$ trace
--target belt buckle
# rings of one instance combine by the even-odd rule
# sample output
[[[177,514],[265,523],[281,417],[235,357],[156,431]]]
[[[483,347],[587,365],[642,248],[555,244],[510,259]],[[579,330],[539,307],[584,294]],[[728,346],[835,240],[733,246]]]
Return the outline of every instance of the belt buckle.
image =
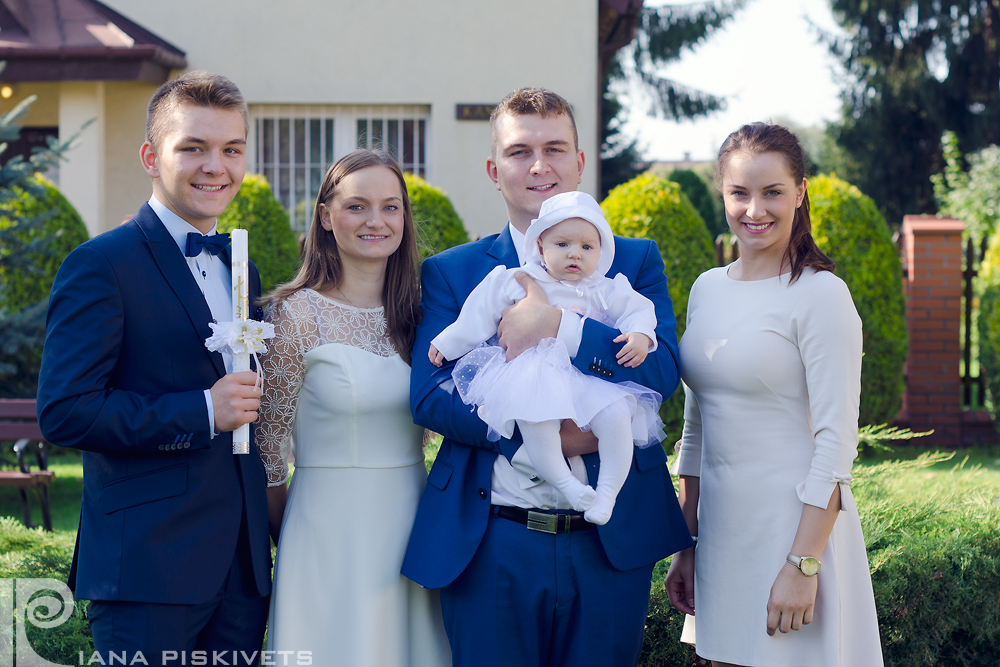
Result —
[[[564,515],[539,513],[541,512],[528,511],[526,526],[530,530],[552,534],[563,532],[559,524],[559,520]]]

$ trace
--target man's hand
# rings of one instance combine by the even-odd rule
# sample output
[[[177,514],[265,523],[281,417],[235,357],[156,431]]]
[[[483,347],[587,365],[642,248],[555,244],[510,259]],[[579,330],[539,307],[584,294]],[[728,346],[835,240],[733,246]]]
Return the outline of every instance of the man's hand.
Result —
[[[438,367],[442,366],[444,359],[443,354],[431,343],[428,353],[428,357],[431,363]]]
[[[639,332],[628,332],[620,335],[614,339],[614,342],[627,342],[617,354],[618,364],[630,368],[636,367],[643,363],[648,353],[649,348],[652,342],[648,336]]]
[[[565,419],[561,422],[560,429],[560,437],[563,456],[567,458],[574,456],[580,456],[598,451],[598,440],[592,431],[582,431],[572,419]]]
[[[256,386],[258,379],[256,373],[249,371],[225,374],[210,390],[213,404],[216,432],[230,432],[242,425],[256,420],[258,410],[260,406],[261,387]]]
[[[560,310],[550,305],[542,288],[526,273],[520,272],[514,277],[526,292],[526,296],[513,305],[504,309],[498,329],[499,345],[506,350],[506,360],[510,361],[527,349],[536,345],[544,338],[553,338],[557,336],[562,315]]]

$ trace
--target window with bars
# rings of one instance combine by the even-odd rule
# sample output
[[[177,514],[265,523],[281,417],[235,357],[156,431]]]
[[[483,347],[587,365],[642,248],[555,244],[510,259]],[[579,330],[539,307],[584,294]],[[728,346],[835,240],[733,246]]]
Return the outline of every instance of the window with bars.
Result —
[[[379,149],[384,150],[394,157],[404,171],[425,178],[426,119],[412,119],[360,118],[356,120],[358,148]]]
[[[310,224],[316,196],[326,170],[333,162],[356,148],[384,149],[394,156],[404,170],[427,178],[427,122],[430,106],[250,106],[251,122],[250,151],[256,172],[265,176],[278,200],[288,210],[292,229],[303,232]]]

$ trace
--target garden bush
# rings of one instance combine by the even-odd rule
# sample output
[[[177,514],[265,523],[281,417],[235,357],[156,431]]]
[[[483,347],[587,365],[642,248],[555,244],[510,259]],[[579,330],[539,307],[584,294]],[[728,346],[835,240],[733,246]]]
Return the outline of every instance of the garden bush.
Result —
[[[288,213],[274,196],[265,178],[258,175],[246,175],[239,192],[218,220],[218,232],[229,232],[236,227],[249,230],[249,257],[259,271],[264,293],[268,292],[277,285],[291,280],[298,270],[300,259],[296,235],[291,228]]]
[[[964,157],[958,149],[958,141],[954,132],[946,131],[942,137],[942,146],[946,163],[943,173],[932,176],[935,197],[939,206],[939,213],[956,218],[965,223],[968,232],[976,242],[992,234],[1000,221],[1000,145],[991,145]],[[962,169],[967,164],[968,170]]]
[[[449,248],[469,241],[469,237],[462,222],[445,193],[418,176],[404,174],[415,222],[418,232],[418,242],[421,260]]]
[[[908,338],[906,329],[901,267],[890,229],[873,201],[853,186],[835,176],[820,175],[810,180],[808,185],[814,238],[819,246],[836,264],[836,274],[845,281],[849,288],[863,324],[864,351],[860,416],[860,424],[881,424],[893,421],[900,408],[904,386],[903,366],[906,359]]]
[[[990,238],[989,245],[980,266],[976,287],[979,304],[978,327],[980,374],[984,381],[988,402],[994,413],[1000,408],[1000,234],[994,233]]]
[[[75,539],[75,533],[65,532],[45,533],[40,528],[28,529],[12,517],[0,517],[0,580],[15,580],[19,578],[50,578],[63,582],[67,580]],[[40,628],[28,622],[25,626],[27,637],[34,651],[42,658],[59,665],[78,665],[81,650],[87,659],[92,655],[93,646],[87,614],[88,601],[77,601],[73,615],[62,624],[52,628]],[[0,656],[11,655],[10,649],[11,637],[0,635]],[[54,617],[58,617],[59,607],[48,610]],[[39,594],[58,599],[52,592],[47,591]]]
[[[0,228],[8,229],[15,224],[9,214],[13,213],[25,219],[33,219],[51,210],[50,215],[43,224],[23,234],[23,240],[28,242],[42,238],[52,238],[46,246],[34,252],[26,253],[35,271],[9,271],[0,267],[0,280],[7,286],[0,293],[0,307],[15,312],[39,302],[48,297],[57,270],[69,252],[89,238],[85,224],[75,209],[61,193],[57,187],[40,175],[36,175],[31,179],[40,189],[37,195],[18,188],[13,189],[14,198],[0,203]]]
[[[711,235],[679,184],[648,174],[644,174],[613,189],[602,204],[603,211],[614,233],[620,236],[649,239],[656,242],[665,265],[669,292],[677,322],[676,334],[679,340],[683,333],[686,321],[686,312],[690,289],[695,279],[715,264],[714,249]],[[664,446],[670,449],[680,436],[683,422],[683,392],[679,389],[671,398],[665,398],[661,412],[667,434]]]
[[[34,192],[17,187],[10,188],[10,198],[0,202],[0,230],[8,232],[11,238],[0,246],[0,251],[8,261],[0,261],[0,314],[6,315],[4,337],[0,350],[0,398],[32,398],[37,393],[37,378],[41,362],[41,349],[44,338],[44,320],[48,296],[56,273],[63,260],[76,246],[88,239],[86,226],[74,208],[51,182],[36,174],[27,181],[35,188]],[[12,262],[11,252],[18,253],[17,262]],[[18,220],[35,222],[18,224]]]
[[[720,215],[715,200],[718,196],[718,192],[713,186],[706,182],[694,171],[689,169],[679,170],[674,169],[667,177],[668,180],[678,183],[684,193],[698,212],[713,238],[730,230],[724,216]]]

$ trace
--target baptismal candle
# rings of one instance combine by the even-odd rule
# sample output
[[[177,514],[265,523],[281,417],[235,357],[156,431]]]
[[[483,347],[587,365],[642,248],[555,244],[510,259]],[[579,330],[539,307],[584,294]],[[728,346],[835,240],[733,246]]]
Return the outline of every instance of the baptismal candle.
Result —
[[[248,231],[243,229],[233,229],[231,233],[232,257],[232,268],[231,273],[232,287],[233,322],[239,322],[250,318],[248,284]],[[249,424],[245,424],[233,431],[233,454],[249,454]],[[249,351],[233,355],[232,372],[250,371],[250,356]]]

